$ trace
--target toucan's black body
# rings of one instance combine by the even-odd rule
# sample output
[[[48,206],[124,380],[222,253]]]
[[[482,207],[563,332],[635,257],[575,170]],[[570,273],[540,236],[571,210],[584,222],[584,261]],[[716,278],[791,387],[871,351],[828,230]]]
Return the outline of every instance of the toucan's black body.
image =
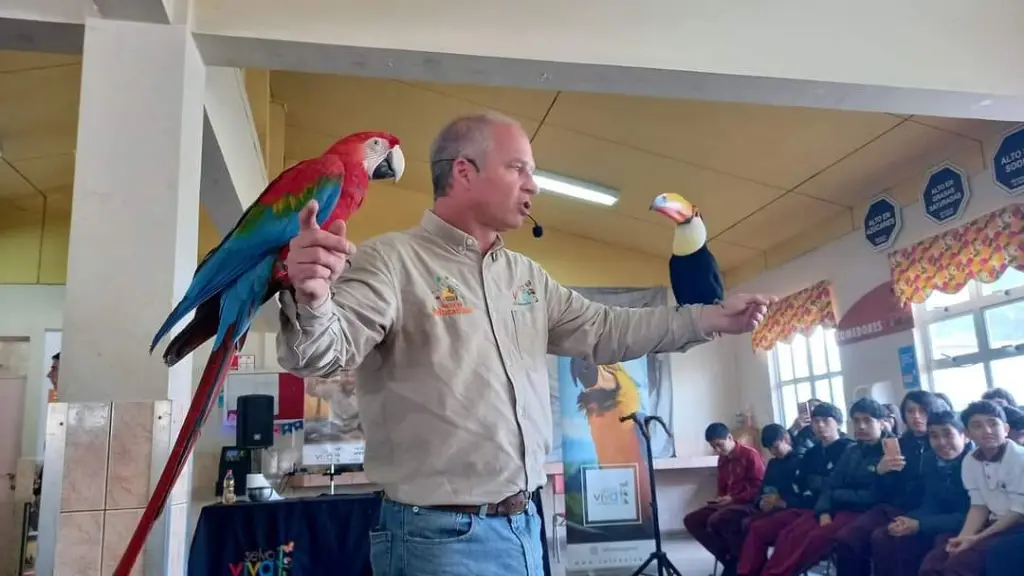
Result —
[[[719,268],[715,258],[705,243],[702,247],[695,252],[686,256],[674,255],[670,258],[669,266],[670,274],[670,283],[676,303],[680,305],[709,304],[717,303],[724,298],[724,288]]]

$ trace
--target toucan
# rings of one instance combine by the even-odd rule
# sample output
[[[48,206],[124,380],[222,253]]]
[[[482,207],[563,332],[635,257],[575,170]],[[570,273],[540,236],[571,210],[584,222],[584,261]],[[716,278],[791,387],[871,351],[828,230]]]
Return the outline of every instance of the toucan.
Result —
[[[665,193],[657,196],[649,208],[668,218],[676,224],[672,247],[672,255],[669,262],[669,275],[671,288],[677,305],[703,304],[708,305],[720,302],[724,296],[724,288],[717,261],[707,246],[707,231],[700,213],[695,206],[679,194]]]

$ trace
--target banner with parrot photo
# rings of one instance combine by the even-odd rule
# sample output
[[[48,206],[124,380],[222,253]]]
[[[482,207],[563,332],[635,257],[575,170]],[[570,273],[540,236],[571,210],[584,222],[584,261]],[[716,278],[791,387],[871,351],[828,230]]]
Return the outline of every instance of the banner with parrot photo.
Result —
[[[620,418],[636,412],[661,416],[672,429],[672,383],[668,356],[651,355],[630,361],[599,366],[582,359],[555,357],[550,358],[553,410],[555,418],[555,460],[563,463],[565,491],[565,514],[567,541],[567,569],[613,568],[640,565],[653,549],[653,527],[645,443],[633,421],[619,422]],[[627,307],[663,306],[667,304],[667,290],[663,288],[585,288],[576,290],[588,298],[604,304]],[[672,458],[675,454],[673,442],[662,430],[652,430],[652,448],[655,458]]]

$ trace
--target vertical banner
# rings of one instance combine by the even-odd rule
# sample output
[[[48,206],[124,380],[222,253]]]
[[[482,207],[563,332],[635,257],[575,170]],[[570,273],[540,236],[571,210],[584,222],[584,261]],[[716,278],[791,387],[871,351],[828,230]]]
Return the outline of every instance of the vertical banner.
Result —
[[[625,362],[600,366],[583,359],[557,358],[552,361],[557,387],[556,429],[561,435],[561,459],[564,469],[568,570],[639,566],[653,549],[653,523],[650,505],[650,484],[644,439],[632,421],[620,422],[620,418],[636,412],[660,415],[671,426],[671,376],[668,358],[652,355]],[[578,289],[581,294],[593,300],[614,306],[637,307],[661,306],[668,302],[665,288],[647,289]],[[656,458],[675,456],[671,439],[659,430],[652,438],[652,448]]]

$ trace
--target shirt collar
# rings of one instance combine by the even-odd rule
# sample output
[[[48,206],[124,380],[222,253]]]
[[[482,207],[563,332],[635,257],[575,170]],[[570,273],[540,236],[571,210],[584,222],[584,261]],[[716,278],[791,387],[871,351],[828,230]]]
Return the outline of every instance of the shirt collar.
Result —
[[[978,461],[996,463],[1001,462],[1007,450],[1009,440],[1001,445],[992,458],[987,458],[980,448],[973,453],[973,457]]]
[[[475,251],[479,250],[476,239],[457,228],[444,221],[431,210],[426,210],[422,218],[420,225],[427,233],[437,238],[456,252],[463,253],[471,250]],[[504,246],[502,237],[498,235],[495,243],[491,249],[493,253]]]

